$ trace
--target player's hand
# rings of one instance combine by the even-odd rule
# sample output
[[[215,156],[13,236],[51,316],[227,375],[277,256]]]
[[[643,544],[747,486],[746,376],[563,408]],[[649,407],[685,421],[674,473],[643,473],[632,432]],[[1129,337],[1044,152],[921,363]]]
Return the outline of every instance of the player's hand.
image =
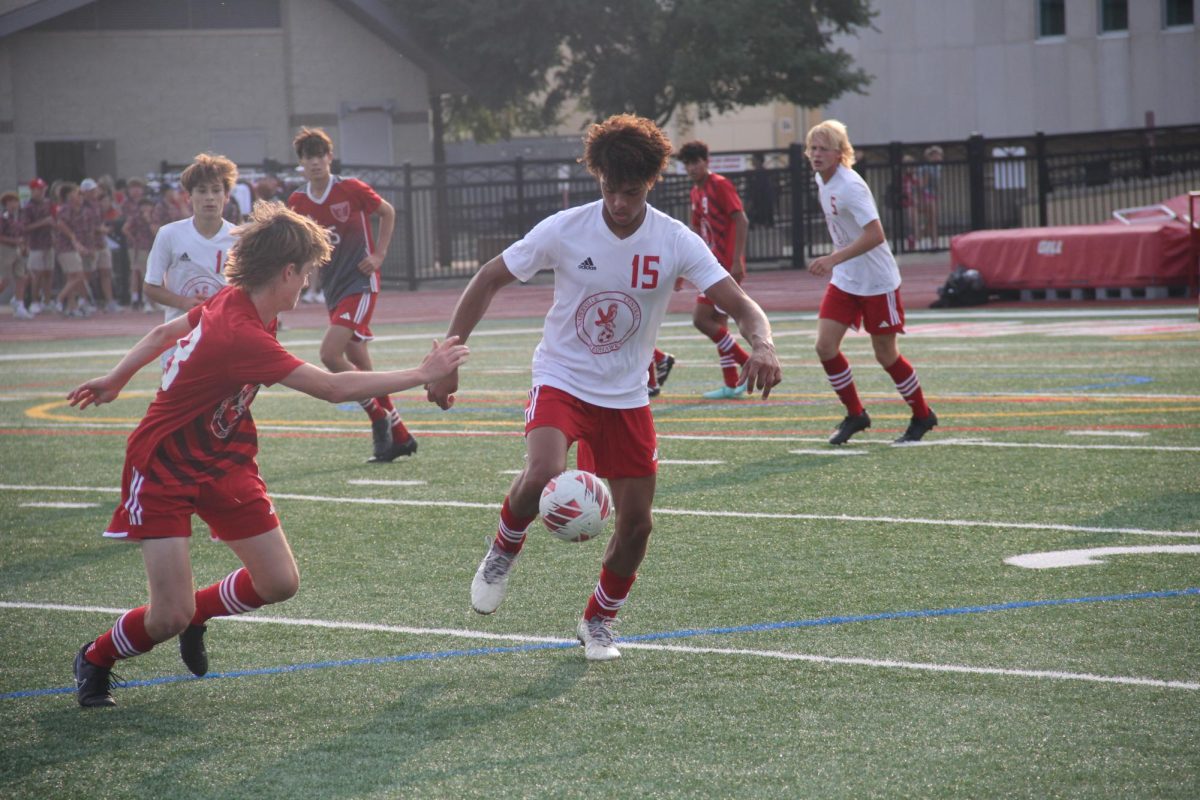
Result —
[[[428,400],[435,403],[444,410],[449,409],[454,403],[453,393],[458,389],[458,367],[466,361],[469,356],[469,348],[465,345],[459,344],[460,338],[452,335],[442,342],[435,340],[431,350],[424,359],[420,368],[429,378],[425,385]]]
[[[829,275],[836,264],[833,261],[832,256],[822,256],[808,262],[807,268],[808,272],[814,276],[819,277]]]
[[[372,274],[380,271],[383,260],[383,256],[377,253],[373,253],[366,256],[357,266],[358,270],[363,274],[368,276]]]
[[[782,379],[781,367],[772,342],[761,342],[753,347],[749,359],[743,367],[739,379],[739,383],[745,383],[747,395],[752,395],[757,391],[761,391],[762,399],[767,399],[772,388],[780,383]]]
[[[71,406],[77,406],[81,410],[86,408],[90,405],[101,405],[112,401],[116,399],[123,385],[108,375],[85,382],[70,392],[67,396]]]

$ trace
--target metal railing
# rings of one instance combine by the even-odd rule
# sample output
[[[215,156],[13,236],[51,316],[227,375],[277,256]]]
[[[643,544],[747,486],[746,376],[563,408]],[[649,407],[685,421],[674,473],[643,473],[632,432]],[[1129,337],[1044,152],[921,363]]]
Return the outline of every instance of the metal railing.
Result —
[[[978,229],[1097,223],[1107,220],[1114,208],[1154,203],[1200,186],[1200,125],[1166,128],[989,139],[976,135],[965,140],[860,146],[856,168],[872,189],[894,253],[947,250],[952,235]],[[424,281],[470,278],[480,266],[549,214],[599,199],[597,183],[576,161],[519,159],[513,161],[419,166],[335,164],[335,173],[362,178],[397,209],[396,232],[382,271],[384,284],[415,289]],[[746,258],[751,266],[803,268],[808,259],[831,251],[811,169],[800,144],[786,150],[712,154],[718,171],[735,182],[751,220]],[[653,206],[687,223],[690,217],[689,180],[683,172],[666,174],[649,196]],[[170,180],[183,166],[163,163],[161,177]],[[250,171],[277,172],[278,163],[247,165]],[[940,162],[924,156],[932,144],[943,150]],[[751,169],[751,155],[763,156],[763,169]]]

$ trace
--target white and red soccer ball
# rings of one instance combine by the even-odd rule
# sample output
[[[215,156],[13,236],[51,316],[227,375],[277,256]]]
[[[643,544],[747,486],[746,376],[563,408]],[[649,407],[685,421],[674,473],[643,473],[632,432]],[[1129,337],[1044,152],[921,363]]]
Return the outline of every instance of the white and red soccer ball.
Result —
[[[612,513],[613,502],[606,484],[591,472],[579,470],[567,470],[549,481],[543,491],[540,499],[539,508],[543,523],[555,537],[568,542],[581,542],[595,537],[602,532],[606,521]]]

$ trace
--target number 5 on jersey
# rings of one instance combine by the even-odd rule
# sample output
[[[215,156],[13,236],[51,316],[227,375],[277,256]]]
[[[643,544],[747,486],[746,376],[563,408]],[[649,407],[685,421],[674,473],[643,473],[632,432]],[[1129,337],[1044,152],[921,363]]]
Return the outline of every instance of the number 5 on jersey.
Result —
[[[659,256],[646,256],[634,255],[632,262],[631,288],[652,289],[658,286],[659,270],[656,266],[661,260]]]

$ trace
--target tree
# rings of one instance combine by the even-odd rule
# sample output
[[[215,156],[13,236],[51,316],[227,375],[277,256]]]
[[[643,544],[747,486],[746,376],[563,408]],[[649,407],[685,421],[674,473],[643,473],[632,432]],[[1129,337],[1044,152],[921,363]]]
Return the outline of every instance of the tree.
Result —
[[[874,15],[868,0],[614,0],[571,4],[565,44],[566,62],[553,83],[561,96],[576,96],[597,119],[621,112],[637,113],[664,125],[681,107],[693,106],[701,119],[739,107],[781,100],[816,108],[847,92],[864,90],[870,76],[854,66],[848,53],[832,46],[833,37],[868,25]]]

